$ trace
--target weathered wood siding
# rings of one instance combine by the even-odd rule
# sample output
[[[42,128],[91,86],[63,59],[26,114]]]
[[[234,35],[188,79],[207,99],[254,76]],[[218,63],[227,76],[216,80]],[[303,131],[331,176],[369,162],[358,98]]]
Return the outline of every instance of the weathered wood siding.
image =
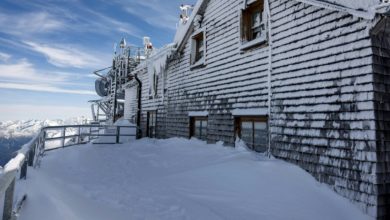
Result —
[[[240,43],[240,24],[239,9],[243,2],[235,0],[212,0],[207,3],[202,24],[206,32],[206,67],[190,69],[191,40],[187,40],[181,54],[169,63],[168,74],[168,83],[167,136],[189,137],[189,120],[188,113],[192,111],[208,111],[208,138],[209,142],[223,141],[230,145],[234,145],[234,121],[230,111],[234,109],[267,107],[267,88],[268,48],[257,49],[249,52],[241,53],[239,49]]]
[[[382,25],[378,34],[372,36],[373,47],[372,47],[374,55],[373,58],[374,63],[373,67],[374,73],[374,86],[375,96],[374,98],[377,127],[377,170],[376,170],[378,189],[378,215],[384,217],[381,219],[390,219],[390,35],[389,31],[390,23],[390,18],[383,19],[385,23],[383,27]]]
[[[371,215],[376,216],[377,212],[376,164],[377,157],[376,150],[376,127],[373,98],[374,94],[372,78],[372,52],[369,31],[372,22],[354,17],[345,13],[330,11],[294,1],[284,0],[272,0],[271,6],[273,37],[272,90],[273,94],[272,103],[272,121],[271,125],[272,139],[272,152],[276,156],[297,164],[315,176],[319,181],[327,183],[340,194],[356,202]]]
[[[344,13],[327,10],[290,0],[271,0],[272,32],[272,104],[270,129],[272,140],[272,152],[275,156],[299,165],[320,181],[329,184],[336,192],[354,201],[364,210],[371,215],[386,218],[386,209],[389,205],[389,115],[389,84],[382,81],[389,81],[388,64],[381,62],[389,57],[387,53],[379,63],[378,54],[373,46],[369,32],[375,22],[361,19]],[[165,98],[162,98],[162,77],[160,77],[157,98],[149,98],[149,83],[146,67],[140,68],[138,73],[143,82],[142,105],[142,127],[145,132],[147,110],[157,110],[157,138],[189,137],[189,112],[198,111],[208,111],[208,142],[222,141],[229,145],[234,145],[234,118],[231,112],[236,109],[268,108],[268,76],[269,46],[242,53],[240,49],[240,11],[243,0],[210,0],[205,9],[202,25],[206,32],[206,67],[190,69],[191,39],[186,41],[182,50],[168,62]],[[373,63],[386,67],[373,74]]]
[[[156,138],[166,138],[166,109],[164,103],[165,99],[163,97],[163,78],[161,74],[159,77],[156,96],[150,95],[149,91],[150,83],[146,65],[143,64],[137,68],[133,74],[137,74],[142,83],[142,95],[141,100],[142,98],[141,111],[141,123],[142,135],[146,137],[147,125],[147,111],[157,111],[156,132]],[[134,103],[135,106],[138,103],[134,102]]]

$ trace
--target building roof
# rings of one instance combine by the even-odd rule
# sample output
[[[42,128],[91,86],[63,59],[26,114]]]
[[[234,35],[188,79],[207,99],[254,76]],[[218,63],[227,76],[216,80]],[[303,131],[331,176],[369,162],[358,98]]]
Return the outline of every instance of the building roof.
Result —
[[[390,11],[390,0],[296,0],[296,1],[331,10],[345,12],[352,15],[362,18],[367,19],[373,19],[377,13],[386,13]],[[195,16],[203,10],[209,0],[198,0],[189,19],[187,23],[179,26],[175,36],[174,43],[176,44],[179,51],[184,41],[188,36]]]
[[[181,45],[189,31],[192,27],[193,21],[195,17],[195,15],[199,14],[204,9],[206,5],[209,0],[198,0],[195,6],[194,7],[193,11],[190,16],[189,20],[184,24],[180,24],[177,30],[174,40],[174,42],[177,46],[177,48],[181,48]]]
[[[378,9],[384,6],[389,7],[390,5],[383,0],[295,0],[297,1],[308,4],[323,8],[336,11],[340,11],[348,13],[352,15],[366,19],[373,19],[377,13],[379,13]]]

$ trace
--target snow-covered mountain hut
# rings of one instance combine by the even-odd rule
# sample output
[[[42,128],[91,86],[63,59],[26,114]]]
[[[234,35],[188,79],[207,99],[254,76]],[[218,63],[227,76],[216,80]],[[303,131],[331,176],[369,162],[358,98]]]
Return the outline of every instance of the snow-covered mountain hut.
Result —
[[[390,21],[388,17],[389,3],[383,0],[209,0],[199,0],[193,9],[192,14],[179,25],[173,44],[152,55],[148,61],[138,67],[134,72],[142,82],[142,94],[134,95],[138,83],[128,83],[128,97],[132,97],[128,104],[141,107],[141,123],[144,136],[162,138],[175,137],[195,137],[211,142],[222,141],[227,145],[234,145],[238,136],[252,149],[261,152],[270,152],[274,156],[295,163],[312,174],[319,181],[330,185],[335,191],[356,203],[365,211],[378,219],[390,219],[390,54]]]

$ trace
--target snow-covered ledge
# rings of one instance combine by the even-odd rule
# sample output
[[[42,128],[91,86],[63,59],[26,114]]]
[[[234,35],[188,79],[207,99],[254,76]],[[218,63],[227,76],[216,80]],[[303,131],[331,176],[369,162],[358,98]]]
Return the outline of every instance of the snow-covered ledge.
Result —
[[[258,46],[266,43],[267,41],[265,37],[260,37],[262,38],[258,38],[248,42],[242,42],[240,47],[240,51],[244,51],[256,46]]]
[[[263,116],[268,115],[268,109],[266,108],[254,108],[252,109],[235,109],[232,111],[232,115],[235,116]]]
[[[201,67],[206,66],[205,57],[203,57],[203,58],[199,60],[193,64],[191,64],[190,69],[198,68]]]
[[[144,111],[157,111],[158,109],[158,107],[156,106],[152,106],[144,109],[146,110]]]
[[[209,111],[192,111],[188,113],[188,116],[191,117],[207,117],[209,113],[207,112]]]

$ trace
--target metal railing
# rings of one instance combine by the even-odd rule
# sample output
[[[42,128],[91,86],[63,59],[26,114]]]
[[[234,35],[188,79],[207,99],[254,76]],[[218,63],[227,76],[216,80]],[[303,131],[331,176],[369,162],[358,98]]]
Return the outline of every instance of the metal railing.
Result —
[[[4,169],[0,169],[0,204],[4,203],[0,209],[0,218],[2,215],[2,220],[9,220],[14,219],[15,211],[20,209],[20,207],[14,207],[14,199],[15,185],[18,175],[20,179],[26,179],[28,167],[34,167],[40,166],[42,156],[48,151],[54,150],[76,145],[88,143],[95,139],[94,144],[119,144],[123,139],[136,138],[136,134],[139,129],[135,126],[116,126],[94,125],[70,125],[68,126],[57,126],[45,127],[28,143],[23,146],[18,152],[18,154],[5,165]],[[26,200],[26,195],[24,195],[22,200]]]

